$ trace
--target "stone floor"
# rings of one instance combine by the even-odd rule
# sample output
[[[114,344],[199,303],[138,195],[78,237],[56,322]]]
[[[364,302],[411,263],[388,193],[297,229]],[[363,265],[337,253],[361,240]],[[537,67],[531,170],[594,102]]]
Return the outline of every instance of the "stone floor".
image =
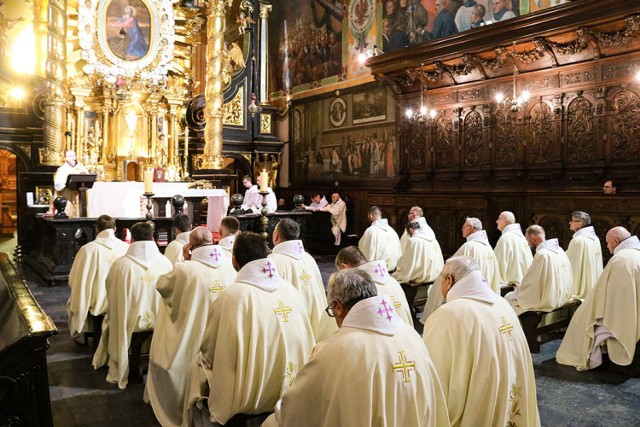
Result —
[[[58,327],[59,333],[51,339],[51,347],[48,352],[48,365],[52,407],[55,426],[158,426],[152,411],[142,400],[143,385],[129,385],[125,391],[105,382],[106,369],[94,371],[91,366],[91,346],[78,345],[70,337],[68,332],[65,305],[69,292],[67,286],[49,287],[42,284],[32,271],[24,268],[23,275],[33,294]],[[573,368],[557,365],[553,357],[561,341],[557,340],[543,345],[541,353],[533,356],[537,385],[540,416],[543,426],[618,426],[640,426],[640,380],[623,377],[605,372],[577,372]],[[325,281],[335,269],[332,256],[323,256],[317,258]],[[12,242],[0,242],[0,251],[12,252]]]

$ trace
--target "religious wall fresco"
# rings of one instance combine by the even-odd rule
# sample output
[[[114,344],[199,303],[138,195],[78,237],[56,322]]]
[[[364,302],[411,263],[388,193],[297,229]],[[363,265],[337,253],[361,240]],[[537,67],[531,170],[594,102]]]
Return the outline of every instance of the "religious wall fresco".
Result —
[[[398,168],[398,144],[395,127],[395,105],[388,90],[383,86],[356,93],[336,96],[294,107],[292,125],[292,139],[294,154],[293,176],[295,180],[310,181],[355,181],[363,179],[395,179]]]
[[[273,99],[369,75],[369,69],[361,64],[360,53],[376,50],[378,54],[390,52],[449,36],[562,4],[570,0],[308,0],[299,3],[294,7],[275,7],[271,24],[272,34],[278,34],[270,42],[270,56],[274,61],[271,86]]]

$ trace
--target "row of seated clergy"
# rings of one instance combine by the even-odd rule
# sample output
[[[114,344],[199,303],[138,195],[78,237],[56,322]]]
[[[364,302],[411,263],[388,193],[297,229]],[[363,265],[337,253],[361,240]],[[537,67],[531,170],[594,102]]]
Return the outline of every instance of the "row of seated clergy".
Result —
[[[101,339],[92,362],[95,369],[108,365],[107,381],[118,385],[122,389],[126,388],[129,370],[128,353],[131,337],[134,332],[153,330],[158,310],[160,296],[155,287],[158,277],[172,270],[172,263],[160,253],[153,237],[153,227],[145,222],[138,222],[131,228],[132,242],[125,256],[115,261],[108,273],[105,284],[108,303],[107,311],[103,323]]]
[[[156,318],[155,330],[149,354],[149,371],[143,400],[150,403],[157,418],[163,426],[181,425],[187,372],[200,347],[208,319],[210,305],[223,290],[236,280],[236,271],[233,267],[231,257],[226,256],[222,248],[213,244],[212,234],[207,228],[197,227],[189,235],[189,241],[184,249],[185,260],[175,265],[172,271],[158,278],[156,288],[161,298]]]
[[[486,233],[482,228],[482,223],[478,218],[470,217],[466,219],[462,229],[462,235],[467,240],[456,252],[453,257],[464,256],[473,257],[480,267],[482,274],[491,290],[499,295],[502,280],[500,274],[495,254],[488,240]],[[442,293],[439,290],[441,287],[442,276],[440,275],[436,279],[430,289],[429,294],[421,320],[423,323],[436,309],[442,305],[444,301]]]
[[[372,223],[365,231],[358,244],[358,247],[367,259],[372,260],[379,260],[384,262],[387,270],[392,272],[396,269],[398,260],[400,258],[402,251],[399,238],[396,232],[388,223],[388,219],[383,219],[380,208],[376,206],[372,206],[368,212],[368,220]]]
[[[189,243],[189,238],[192,228],[192,224],[188,215],[184,214],[177,214],[173,219],[173,226],[175,230],[175,239],[170,242],[165,249],[164,255],[169,259],[174,266],[178,263],[184,260],[183,251],[184,246]]]
[[[414,325],[409,305],[403,290],[399,283],[389,274],[384,263],[380,260],[375,260],[368,261],[364,254],[356,246],[351,246],[343,248],[339,251],[334,262],[339,271],[354,268],[364,271],[370,275],[376,286],[378,295],[388,297],[390,303],[401,319],[410,325]]]
[[[70,289],[70,295],[67,305],[68,320],[69,330],[73,338],[79,338],[84,332],[100,332],[92,330],[92,322],[87,322],[88,315],[96,316],[104,316],[107,311],[107,297],[105,282],[112,264],[119,258],[125,255],[129,248],[128,244],[119,239],[115,235],[116,224],[114,219],[107,215],[101,215],[95,223],[96,239],[81,247],[77,253],[70,271],[68,282]]]
[[[531,247],[535,248],[536,252],[531,265],[524,276],[520,285],[513,291],[504,296],[511,304],[518,315],[526,311],[537,311],[550,312],[568,303],[571,297],[573,276],[570,262],[564,251],[560,246],[557,239],[546,240],[544,229],[538,225],[533,225],[526,229],[526,237]]]
[[[640,338],[640,241],[623,227],[615,227],[606,234],[607,245],[612,256],[596,283],[572,318],[564,338],[557,352],[556,359],[558,363],[575,367],[579,370],[586,370],[598,367],[602,362],[602,353],[606,351],[610,360],[617,365],[628,366],[634,359],[636,346]]]
[[[335,322],[326,314],[325,309],[327,305],[327,300],[321,274],[317,264],[313,257],[305,251],[303,243],[299,240],[300,226],[295,220],[284,218],[278,222],[274,229],[272,238],[274,246],[273,250],[269,257],[282,278],[292,284],[300,293],[304,301],[312,329],[317,343],[335,332],[336,328]]]
[[[540,426],[532,361],[523,332],[515,314],[508,304],[487,287],[474,260],[465,256],[448,260],[443,272],[445,278],[442,289],[451,303],[438,310],[427,322],[423,343],[414,329],[400,320],[395,312],[389,309],[388,296],[377,295],[370,275],[361,269],[348,269],[333,274],[328,283],[328,297],[340,331],[316,346],[311,359],[299,372],[293,385],[285,391],[273,414],[263,426],[391,425],[404,426],[494,425]],[[477,339],[469,346],[469,328]],[[345,397],[358,395],[360,400],[355,405],[353,400]]]

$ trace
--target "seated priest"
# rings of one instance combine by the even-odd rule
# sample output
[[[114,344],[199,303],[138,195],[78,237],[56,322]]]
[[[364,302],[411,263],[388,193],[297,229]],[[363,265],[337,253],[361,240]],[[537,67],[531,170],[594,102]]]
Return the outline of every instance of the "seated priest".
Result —
[[[557,363],[576,367],[579,370],[593,369],[601,365],[603,352],[607,353],[610,360],[617,365],[626,366],[632,363],[640,336],[640,307],[638,303],[638,295],[640,295],[640,242],[637,237],[622,227],[615,227],[607,232],[606,239],[608,248],[612,255],[596,284],[573,316],[556,356]]]
[[[413,327],[413,321],[409,305],[403,290],[399,283],[389,274],[383,262],[378,260],[368,261],[362,252],[356,246],[350,246],[342,249],[338,252],[335,260],[335,264],[339,271],[352,268],[357,268],[368,273],[373,280],[376,286],[378,295],[389,297],[390,301],[400,318]]]
[[[171,262],[174,265],[184,260],[183,251],[184,246],[189,243],[189,238],[192,228],[192,224],[188,215],[184,214],[177,214],[173,220],[173,224],[176,236],[175,239],[168,244],[165,250],[165,255]]]
[[[425,322],[423,338],[436,369],[446,397],[451,424],[455,426],[539,426],[535,379],[532,361],[527,342],[518,318],[508,303],[488,286],[476,261],[469,256],[451,257],[443,267],[440,291],[447,302],[432,314]]]
[[[527,240],[522,232],[520,224],[516,223],[514,214],[508,210],[501,213],[496,221],[497,227],[502,234],[498,241],[494,250],[502,279],[508,284],[519,285],[532,262],[533,256]]]
[[[272,261],[267,258],[268,249],[265,241],[257,233],[243,232],[235,240],[232,260],[238,272],[235,282],[224,290],[211,304],[203,341],[188,374],[182,425],[189,426],[216,423],[224,425],[236,414],[259,414],[271,411],[284,390],[290,385],[296,373],[308,360],[315,342],[303,299],[293,286],[281,278]]]
[[[532,263],[522,280],[521,284],[513,291],[504,296],[511,303],[518,316],[526,311],[537,311],[550,312],[568,303],[571,297],[572,285],[572,274],[570,262],[563,249],[559,246],[558,239],[552,239],[546,240],[544,229],[538,225],[531,225],[527,229],[525,234],[530,246],[536,250]]]
[[[423,210],[418,206],[413,206],[410,210],[408,214],[408,222],[417,222],[420,226],[421,232],[426,233],[431,239],[435,240],[435,234],[431,227],[428,225],[426,220],[423,215]],[[406,244],[410,237],[409,233],[406,228],[403,234],[400,239],[402,253],[404,253]]]
[[[145,402],[150,402],[157,419],[164,426],[180,426],[182,422],[186,377],[191,363],[199,350],[203,337],[211,302],[228,286],[235,280],[236,272],[229,257],[225,256],[222,249],[213,243],[211,231],[204,227],[197,227],[190,233],[189,242],[184,248],[185,261],[176,265],[172,271],[158,278],[156,288],[161,297],[149,357],[149,369],[144,398]]]
[[[68,176],[74,174],[88,174],[88,171],[85,166],[76,161],[76,154],[73,150],[66,151],[65,163],[59,167],[54,175],[54,187],[58,196],[63,197],[67,200],[67,204],[65,208],[65,213],[71,218],[75,218],[79,216],[79,196],[78,191],[67,188],[66,184]]]
[[[327,300],[321,274],[317,264],[313,257],[305,251],[303,243],[299,240],[300,226],[295,220],[284,218],[278,222],[274,229],[272,238],[274,247],[269,257],[273,261],[278,272],[283,279],[293,284],[304,300],[316,342],[320,341],[336,331],[335,322],[328,317],[324,310],[327,305]]]
[[[591,223],[591,219],[588,213],[581,211],[574,211],[571,215],[570,230],[574,232],[573,237],[567,249],[566,254],[571,264],[573,276],[573,281],[572,296],[583,299],[586,298],[591,290],[595,285],[603,270],[603,262],[602,251],[600,241]]]
[[[346,204],[340,197],[339,193],[333,193],[331,197],[332,198],[332,202],[319,210],[329,212],[331,215],[331,220],[332,226],[331,230],[335,240],[334,245],[338,247],[341,243],[341,237],[342,233],[346,232],[347,225],[346,210]]]
[[[488,240],[486,233],[482,228],[482,223],[478,218],[468,217],[465,222],[462,228],[462,236],[467,240],[455,253],[452,257],[467,256],[473,258],[480,267],[481,272],[491,290],[497,294],[500,294],[501,278],[495,254]],[[442,291],[440,293],[442,274],[436,278],[433,285],[429,290],[429,294],[421,320],[422,323],[439,307],[444,303]]]
[[[237,236],[239,233],[240,224],[238,219],[234,216],[226,216],[221,220],[220,229],[220,239],[217,244],[223,249],[223,253],[231,259],[232,253],[233,245]]]
[[[107,311],[107,297],[105,283],[106,278],[113,263],[127,252],[129,245],[115,236],[116,223],[114,219],[107,215],[101,215],[95,223],[96,239],[81,247],[76,255],[71,268],[68,281],[71,291],[67,306],[69,330],[72,337],[76,338],[84,332],[93,332],[91,322],[86,322],[88,315],[97,316],[105,315]]]
[[[172,269],[171,262],[160,253],[154,240],[152,226],[146,222],[138,222],[131,228],[132,242],[125,256],[114,262],[106,280],[108,307],[103,323],[102,337],[93,359],[93,365],[96,370],[107,363],[109,368],[106,380],[111,383],[117,383],[120,389],[126,388],[128,382],[129,366],[128,356],[132,333],[142,331],[153,330],[160,297],[155,287],[158,278]]]
[[[349,269],[332,274],[329,281],[328,290],[330,305],[326,308],[335,318],[339,331],[315,347],[310,361],[302,367],[292,385],[284,394],[275,414],[271,416],[263,426],[319,427],[324,426],[449,426],[447,410],[441,386],[427,350],[416,331],[400,319],[391,307],[388,297],[376,295],[376,287],[368,273],[358,269]]]
[[[388,225],[388,219],[383,219],[379,207],[374,206],[369,209],[368,219],[372,223],[366,230],[358,243],[358,247],[362,252],[366,259],[383,261],[388,271],[394,271],[401,254],[400,240],[396,232],[392,227]]]
[[[307,205],[302,204],[302,208],[312,211],[316,211],[321,209],[328,205],[328,202],[325,197],[316,192],[311,197],[311,204]]]
[[[406,228],[409,238],[406,239],[403,252],[398,262],[397,268],[393,275],[396,280],[401,283],[407,283],[411,282],[418,283],[432,282],[437,278],[441,271],[444,264],[444,260],[440,246],[433,233],[422,228],[421,223],[416,220],[408,223]]]

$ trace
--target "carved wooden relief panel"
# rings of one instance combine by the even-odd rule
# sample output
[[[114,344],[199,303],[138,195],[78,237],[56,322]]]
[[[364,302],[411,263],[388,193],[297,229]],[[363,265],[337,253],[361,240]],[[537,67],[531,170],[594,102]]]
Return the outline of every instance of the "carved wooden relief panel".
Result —
[[[516,139],[516,114],[508,107],[496,109],[495,118],[495,131],[494,136],[495,164],[502,167],[513,166],[516,161],[517,150]]]
[[[553,117],[550,106],[544,102],[539,102],[534,104],[530,111],[530,122],[528,138],[529,142],[529,162],[532,164],[543,164],[551,162],[552,148],[552,121]]]
[[[611,143],[611,155],[614,160],[626,162],[638,160],[638,151],[640,143],[640,100],[637,93],[627,90],[623,90],[614,95],[611,104],[614,113],[611,122],[611,129],[610,133]]]
[[[568,107],[567,116],[567,161],[571,163],[587,163],[593,161],[594,147],[593,116],[593,105],[584,97],[581,94],[573,100],[572,100]]]
[[[476,111],[471,111],[464,119],[464,129],[463,127],[464,137],[463,145],[464,153],[464,165],[470,167],[475,167],[480,165],[482,156],[482,126],[483,122],[480,113]]]
[[[453,135],[453,123],[451,119],[445,115],[438,117],[436,124],[436,139],[435,143],[436,159],[436,167],[442,167],[444,168],[453,166],[453,154],[454,144],[452,139]]]

